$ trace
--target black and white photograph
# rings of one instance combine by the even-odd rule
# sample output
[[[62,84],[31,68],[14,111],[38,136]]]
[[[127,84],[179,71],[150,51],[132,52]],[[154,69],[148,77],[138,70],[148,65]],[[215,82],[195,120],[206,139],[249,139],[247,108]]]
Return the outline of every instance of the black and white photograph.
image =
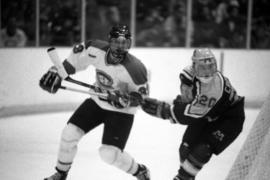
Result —
[[[0,0],[0,180],[193,180],[270,180],[270,18],[270,1],[265,0],[80,0]]]

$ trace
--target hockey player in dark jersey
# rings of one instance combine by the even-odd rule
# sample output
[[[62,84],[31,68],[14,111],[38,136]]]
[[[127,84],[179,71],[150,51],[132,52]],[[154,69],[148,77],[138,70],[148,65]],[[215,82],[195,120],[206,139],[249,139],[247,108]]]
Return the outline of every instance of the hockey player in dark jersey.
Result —
[[[99,149],[99,155],[103,161],[124,171],[134,176],[139,180],[150,180],[150,174],[148,169],[145,165],[137,163],[133,157],[124,151],[125,146],[129,136],[133,123],[134,116],[139,104],[136,98],[127,98],[131,96],[136,97],[146,96],[148,93],[147,69],[139,60],[128,52],[131,46],[131,35],[127,26],[123,25],[113,26],[109,34],[109,38],[107,42],[97,40],[79,44],[73,47],[71,54],[63,63],[64,68],[68,74],[72,75],[77,72],[85,69],[90,65],[94,66],[96,70],[96,80],[95,84],[97,92],[108,92],[108,98],[104,99],[104,97],[92,96],[84,101],[73,114],[62,131],[61,139],[56,167],[56,172],[44,180],[64,180],[66,179],[77,151],[77,146],[82,137],[87,133],[99,125],[104,123],[104,127],[101,147]],[[62,78],[54,66],[40,79],[40,84],[41,88],[55,94],[61,85]]]
[[[187,125],[179,150],[180,162],[180,167],[177,174],[173,180],[194,180],[196,175],[209,160],[213,154],[218,155],[234,141],[242,130],[243,123],[245,118],[244,107],[244,98],[238,95],[228,79],[217,70],[216,60],[211,50],[206,48],[207,49],[195,49],[192,58],[192,65],[184,69],[180,74],[181,86],[180,84],[181,95],[178,95],[172,104],[152,98],[145,98],[141,108],[147,113],[160,118],[169,120],[173,123],[177,123]]]

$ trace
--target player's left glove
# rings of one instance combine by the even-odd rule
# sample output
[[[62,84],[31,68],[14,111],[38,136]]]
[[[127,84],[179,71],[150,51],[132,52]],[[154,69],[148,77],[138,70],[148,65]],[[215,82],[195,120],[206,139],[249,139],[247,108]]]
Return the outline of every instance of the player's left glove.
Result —
[[[170,106],[168,103],[151,98],[144,98],[143,102],[141,104],[142,110],[147,113],[154,116],[164,119],[169,119],[171,117]]]

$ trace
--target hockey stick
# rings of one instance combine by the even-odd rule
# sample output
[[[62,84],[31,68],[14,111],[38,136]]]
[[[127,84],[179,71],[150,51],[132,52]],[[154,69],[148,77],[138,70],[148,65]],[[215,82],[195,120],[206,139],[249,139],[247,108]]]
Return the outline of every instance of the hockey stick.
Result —
[[[52,47],[47,50],[48,56],[49,54],[50,59],[57,69],[58,72],[61,77],[62,78],[66,81],[79,85],[85,87],[92,89],[94,92],[77,89],[65,86],[61,86],[60,88],[64,90],[67,90],[80,93],[91,95],[95,95],[103,98],[107,98],[108,94],[106,93],[99,92],[95,92],[95,91],[97,87],[93,85],[88,84],[74,79],[70,77],[69,76],[65,69],[59,56],[58,55],[58,54],[55,47]],[[105,89],[104,92],[106,92]]]
[[[109,96],[107,95],[109,94],[105,93],[92,92],[90,91],[82,90],[70,87],[64,86],[60,86],[60,89],[66,90],[79,93],[85,94],[98,96],[104,99],[105,99]]]
[[[67,76],[64,80],[78,85],[89,88],[95,90],[96,88],[96,86],[85,83],[74,79],[68,76],[68,78]]]
[[[87,91],[64,86],[59,87],[62,89],[71,91],[76,92],[92,95],[95,95],[105,99],[107,99],[109,91],[107,90],[102,89],[93,85],[88,84],[74,79],[70,77],[69,76],[64,67],[55,47],[52,47],[48,49],[47,52],[53,64],[54,64],[58,71],[58,73],[61,77],[63,79],[67,81],[81,86],[86,87],[94,91],[95,92]],[[96,92],[97,87],[98,88],[102,91],[100,92]],[[135,98],[134,96],[133,98]]]
[[[59,74],[63,80],[79,85],[85,87],[89,88],[93,90],[97,89],[96,88],[96,86],[91,85],[74,79],[69,76],[64,67],[55,47],[52,47],[48,49],[47,52],[50,58],[50,59],[57,69]]]

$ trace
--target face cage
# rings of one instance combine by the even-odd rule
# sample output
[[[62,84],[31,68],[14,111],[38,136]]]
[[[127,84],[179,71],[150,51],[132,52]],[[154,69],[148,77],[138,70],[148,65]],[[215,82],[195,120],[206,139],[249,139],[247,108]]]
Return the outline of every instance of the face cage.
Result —
[[[210,77],[215,76],[213,75],[217,72],[217,68],[215,63],[206,64],[204,63],[194,63],[194,67],[195,75],[198,77]]]

